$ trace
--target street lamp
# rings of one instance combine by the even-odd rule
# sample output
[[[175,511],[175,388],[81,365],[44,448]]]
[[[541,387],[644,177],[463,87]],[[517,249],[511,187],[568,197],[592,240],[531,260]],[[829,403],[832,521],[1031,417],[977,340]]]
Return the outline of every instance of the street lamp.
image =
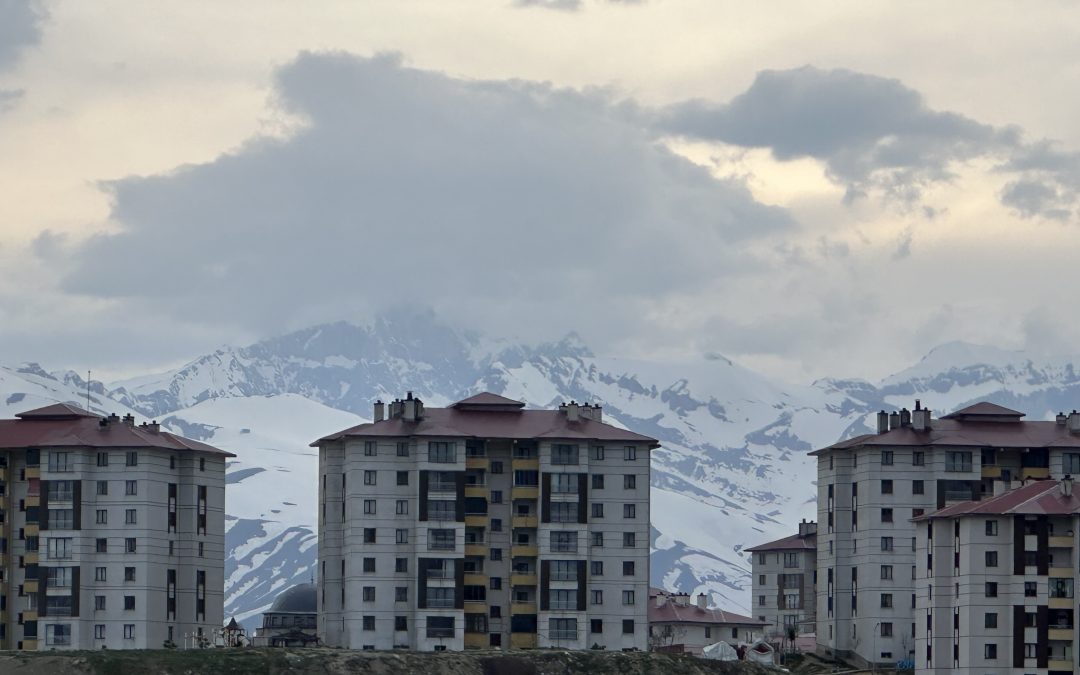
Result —
[[[872,665],[872,672],[877,673],[877,638],[878,630],[881,624],[881,622],[876,623],[872,632],[873,640]]]

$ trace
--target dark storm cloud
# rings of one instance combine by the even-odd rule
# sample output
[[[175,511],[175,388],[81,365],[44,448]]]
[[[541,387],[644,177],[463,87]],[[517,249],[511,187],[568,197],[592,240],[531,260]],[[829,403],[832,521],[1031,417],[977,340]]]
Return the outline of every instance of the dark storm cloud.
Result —
[[[672,105],[659,115],[658,128],[685,137],[714,140],[738,146],[769,149],[775,158],[784,161],[807,157],[823,161],[832,180],[846,186],[852,199],[876,188],[905,202],[918,199],[920,186],[951,177],[950,164],[1017,146],[1019,133],[1014,129],[997,129],[957,114],[929,110],[921,94],[896,80],[844,70],[822,70],[808,66],[792,70],[759,72],[750,88],[724,105],[700,99]]]
[[[112,219],[122,231],[98,236],[73,249],[66,290],[106,298],[129,298],[193,320],[236,323],[261,330],[277,328],[283,317],[339,318],[358,308],[409,301],[441,308],[469,305],[513,321],[526,330],[605,323],[616,327],[619,299],[633,300],[693,289],[753,263],[737,247],[744,242],[793,227],[787,212],[757,203],[742,183],[720,180],[656,142],[655,135],[606,92],[569,90],[523,81],[471,81],[404,67],[396,56],[365,58],[336,54],[304,54],[276,74],[276,98],[282,109],[307,121],[302,129],[289,139],[255,138],[238,150],[206,164],[182,167],[167,175],[128,178],[108,184],[113,198]]]
[[[10,66],[19,58],[23,49],[38,43],[41,36],[41,30],[47,14],[41,2],[37,0],[0,0],[0,71]]]

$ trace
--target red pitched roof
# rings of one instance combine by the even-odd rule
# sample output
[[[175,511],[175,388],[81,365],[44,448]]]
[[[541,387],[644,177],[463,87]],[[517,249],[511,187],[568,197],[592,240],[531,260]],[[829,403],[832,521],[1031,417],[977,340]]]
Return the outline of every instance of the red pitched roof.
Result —
[[[1025,416],[1025,413],[1006,408],[1002,406],[989,402],[982,401],[947,415],[942,416],[942,419],[957,419],[987,417],[997,417],[1016,418],[1016,420]]]
[[[528,439],[592,440],[618,442],[648,443],[653,449],[660,446],[656,439],[583,417],[574,422],[568,421],[566,414],[559,410],[538,410],[513,407],[506,403],[491,403],[489,407],[482,404],[475,407],[453,405],[447,408],[424,408],[422,417],[418,421],[408,422],[399,417],[355,426],[321,438],[310,445],[316,448],[321,442],[337,440],[347,437],[410,437],[414,436],[475,438]],[[520,403],[488,393],[491,398],[516,404]]]
[[[1060,480],[1041,480],[1032,482],[994,497],[978,501],[970,501],[948,506],[913,520],[924,520],[975,515],[1068,515],[1080,513],[1080,497],[1074,492],[1067,497],[1062,493]]]
[[[779,550],[816,550],[816,534],[802,535],[796,534],[770,542],[745,549],[748,552],[753,552]]]
[[[702,609],[692,602],[685,606],[678,605],[667,591],[651,588],[649,596],[648,619],[649,623],[687,623],[741,625],[758,627],[766,625],[763,621],[718,609]],[[659,593],[669,597],[662,607],[656,607],[656,598]]]
[[[935,446],[1021,448],[1061,447],[1080,448],[1080,435],[1070,433],[1067,426],[1058,424],[1054,421],[1017,421],[1010,423],[987,421],[971,421],[972,418],[961,419],[950,416],[932,420],[930,430],[918,431],[909,426],[878,434],[867,434],[844,440],[822,449],[813,451],[809,455],[818,455],[829,450],[881,446]]]
[[[203,452],[231,457],[236,455],[207,444],[162,431],[153,432],[150,428],[115,420],[103,426],[100,418],[82,409],[65,404],[57,404],[18,414],[18,419],[0,420],[0,449],[75,447],[150,448]]]
[[[485,408],[490,407],[525,408],[525,403],[488,392],[483,392],[454,403],[449,407],[458,408]]]

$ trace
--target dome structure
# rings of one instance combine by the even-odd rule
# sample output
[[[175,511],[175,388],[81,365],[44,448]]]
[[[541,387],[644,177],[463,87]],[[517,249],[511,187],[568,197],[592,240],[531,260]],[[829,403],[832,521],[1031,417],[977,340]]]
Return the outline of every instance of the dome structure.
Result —
[[[277,596],[267,614],[281,613],[317,614],[317,591],[315,586],[311,584],[299,584],[284,591]]]

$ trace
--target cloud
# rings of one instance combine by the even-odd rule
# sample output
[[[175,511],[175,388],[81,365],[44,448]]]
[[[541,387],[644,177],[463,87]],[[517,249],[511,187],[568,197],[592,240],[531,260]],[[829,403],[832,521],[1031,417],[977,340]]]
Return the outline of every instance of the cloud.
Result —
[[[25,93],[23,89],[9,90],[0,89],[0,113],[3,113],[14,108],[17,103],[21,100]]]
[[[715,179],[708,171],[671,152],[606,92],[570,90],[525,81],[472,81],[405,67],[397,56],[363,58],[341,53],[304,54],[276,72],[275,97],[280,110],[305,122],[288,140],[258,137],[209,163],[182,167],[168,174],[126,178],[105,185],[113,200],[111,220],[119,230],[71,246],[41,241],[42,250],[71,256],[62,285],[67,291],[168,313],[176,320],[242,327],[264,333],[283,328],[283,322],[335,319],[390,305],[420,303],[452,316],[519,326],[522,331],[561,333],[568,327],[619,334],[640,318],[640,303],[672,293],[689,293],[754,265],[743,244],[795,228],[786,210],[759,204],[741,182]]]
[[[892,260],[897,261],[905,259],[910,257],[914,234],[913,228],[909,227],[902,232],[898,238],[896,247],[891,256]]]
[[[38,0],[0,0],[0,71],[15,63],[23,50],[27,47],[35,45],[40,41],[42,26],[48,15],[42,3]]]
[[[519,7],[533,7],[565,11],[575,11],[580,10],[583,4],[582,0],[516,0],[515,4]],[[606,0],[609,4],[630,5],[643,4],[646,0]]]
[[[724,105],[700,99],[675,104],[660,112],[655,124],[665,132],[692,138],[712,140],[743,147],[769,149],[776,160],[785,161],[808,157],[823,161],[830,179],[847,187],[849,201],[876,190],[907,203],[918,200],[922,186],[952,177],[949,164],[1016,147],[1019,130],[994,128],[958,114],[930,110],[921,94],[896,80],[841,69],[823,70],[809,66],[797,69],[760,71],[749,88]]]

